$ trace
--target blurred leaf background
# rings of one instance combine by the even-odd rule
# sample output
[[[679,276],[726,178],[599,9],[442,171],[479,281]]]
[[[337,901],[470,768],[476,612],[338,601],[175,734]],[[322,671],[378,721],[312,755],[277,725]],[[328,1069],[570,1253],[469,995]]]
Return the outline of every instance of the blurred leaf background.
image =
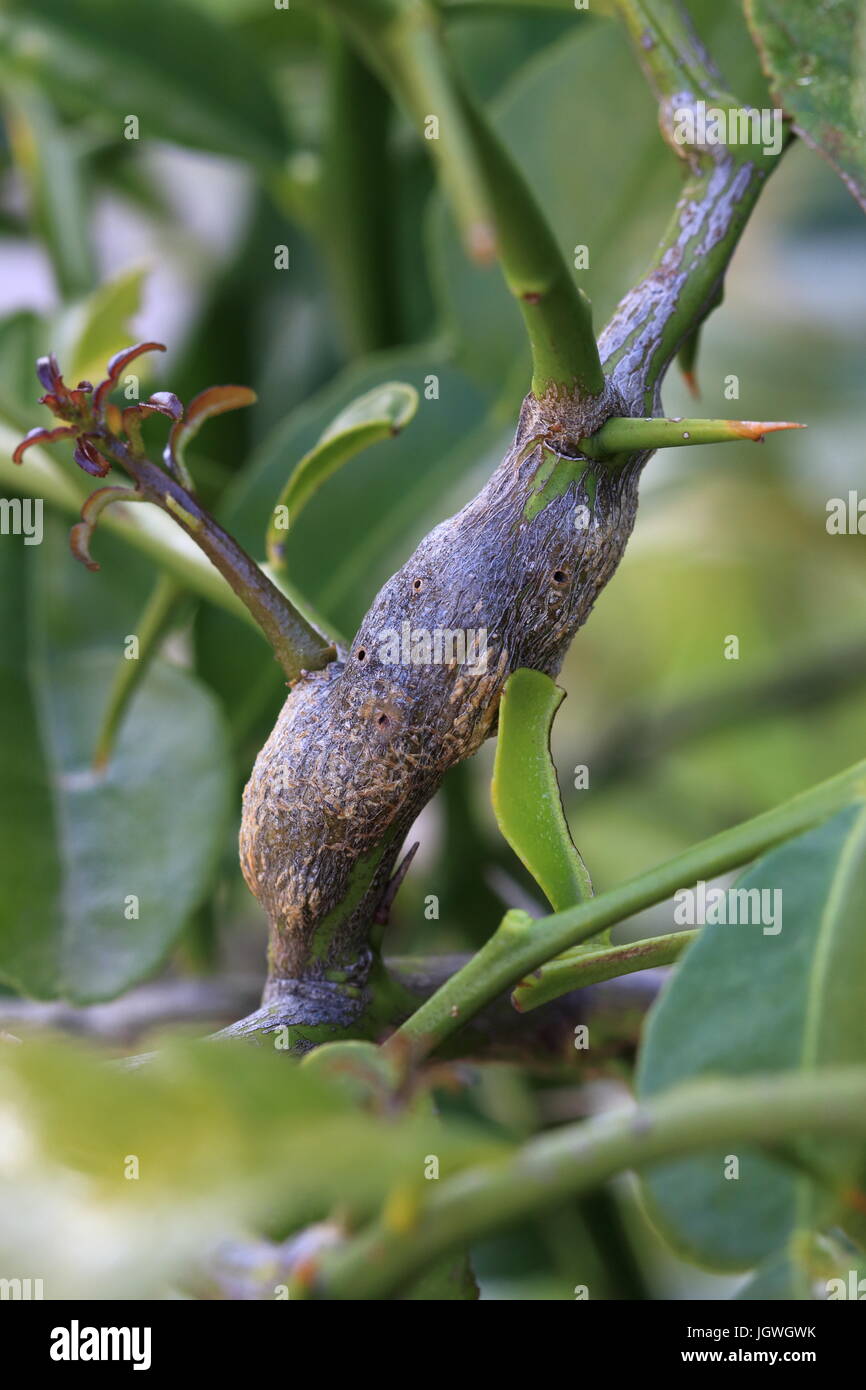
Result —
[[[351,635],[375,592],[425,532],[471,497],[503,452],[529,379],[519,315],[495,272],[469,266],[433,182],[422,141],[307,9],[273,10],[249,0],[158,0],[138,26],[108,0],[7,0],[0,11],[0,423],[5,441],[41,421],[32,363],[51,349],[74,380],[135,338],[167,342],[170,352],[147,367],[147,385],[189,397],[214,381],[253,386],[259,405],[208,427],[188,455],[201,494],[246,547],[262,556],[269,514],[292,468],[350,401],[389,380],[417,388],[419,412],[399,438],[373,446],[319,490],[287,543],[291,581],[341,632]],[[571,829],[598,891],[846,766],[861,753],[866,722],[866,577],[860,537],[827,535],[826,501],[858,487],[863,474],[866,260],[859,210],[828,166],[797,144],[772,180],[735,258],[723,305],[704,331],[699,369],[704,415],[804,420],[810,429],[751,444],[658,453],[645,477],[638,526],[620,571],[573,647],[559,681],[569,694],[554,724],[554,752]],[[0,748],[0,857],[6,990],[81,1003],[108,999],[144,980],[206,973],[263,974],[264,921],[241,881],[235,848],[241,788],[285,694],[279,669],[255,631],[210,602],[179,606],[133,701],[105,780],[93,778],[89,757],[127,634],[135,634],[158,575],[151,561],[105,530],[95,539],[99,576],[79,569],[64,544],[68,519],[48,505],[42,546],[2,536],[2,698],[10,717]],[[456,8],[449,30],[464,72],[529,177],[565,251],[584,243],[597,328],[649,260],[676,195],[678,172],[657,131],[654,105],[618,28],[584,13]],[[413,835],[422,845],[395,908],[388,943],[392,952],[465,950],[485,939],[502,910],[503,873],[522,892],[537,891],[497,834],[489,800],[491,748],[454,774]],[[478,1256],[485,1297],[567,1299],[589,1265],[611,1297],[699,1295],[705,1285],[664,1254],[625,1189],[490,1244]],[[508,1068],[485,1071],[459,1105],[490,1131],[515,1139],[584,1102]],[[746,100],[768,101],[740,8],[701,0],[690,7],[719,62]],[[695,413],[674,372],[664,392],[668,414]],[[672,930],[666,906],[614,934]],[[16,476],[4,458],[2,489],[28,489],[27,464]],[[724,659],[727,636],[739,637],[739,660]],[[424,917],[426,895],[438,896],[439,920]],[[578,766],[589,766],[589,788],[574,790]],[[128,895],[138,898],[138,917],[123,916]]]

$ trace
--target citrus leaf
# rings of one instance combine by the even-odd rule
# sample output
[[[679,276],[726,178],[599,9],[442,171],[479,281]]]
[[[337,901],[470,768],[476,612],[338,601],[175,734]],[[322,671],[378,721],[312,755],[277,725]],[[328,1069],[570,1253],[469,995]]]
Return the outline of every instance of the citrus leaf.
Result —
[[[831,164],[860,205],[866,209],[866,86],[866,18],[859,0],[829,0],[818,6],[811,0],[745,0],[750,27],[775,94],[799,135]]]
[[[856,801],[821,826],[767,854],[737,881],[736,889],[753,895],[749,918],[760,915],[758,924],[724,925],[707,921],[650,1015],[639,1068],[639,1093],[647,1098],[685,1081],[707,1076],[736,1076],[812,1069],[866,1060],[866,932],[866,802]],[[751,1152],[715,1155],[668,1165],[648,1176],[645,1186],[656,1218],[673,1243],[689,1257],[721,1268],[747,1268],[788,1247],[793,1231],[809,1232],[835,1219],[856,1232],[857,1218],[844,1192],[859,1184],[860,1152],[826,1141],[819,1149],[798,1145],[785,1163]],[[726,1160],[739,1160],[739,1178],[726,1177]]]
[[[282,491],[267,531],[266,546],[269,562],[279,566],[285,559],[285,526],[280,528],[278,508],[285,508],[285,514],[293,524],[304,505],[326,480],[363,449],[397,435],[414,416],[418,406],[418,394],[414,387],[405,383],[391,382],[376,388],[351,402],[326,429],[315,446],[298,463]]]
[[[543,672],[521,669],[513,673],[505,687],[499,710],[499,728],[491,793],[496,820],[505,839],[535,879],[556,912],[593,895],[589,874],[572,840],[564,814],[557,778],[550,752],[550,733],[553,717],[565,694]]]
[[[86,1002],[112,997],[148,974],[165,956],[208,886],[222,842],[228,806],[228,759],[223,728],[213,700],[188,673],[156,662],[142,682],[107,768],[95,773],[92,764],[98,729],[117,655],[135,612],[124,567],[113,557],[119,579],[109,586],[75,566],[69,556],[64,525],[54,524],[38,549],[4,546],[0,552],[4,639],[0,676],[4,706],[15,734],[0,745],[0,858],[4,888],[0,906],[0,977],[29,995]]]

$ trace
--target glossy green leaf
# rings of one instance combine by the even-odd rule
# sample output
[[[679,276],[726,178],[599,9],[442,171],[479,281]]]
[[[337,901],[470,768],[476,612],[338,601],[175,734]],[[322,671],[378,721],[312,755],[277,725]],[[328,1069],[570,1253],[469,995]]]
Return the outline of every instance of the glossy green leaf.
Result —
[[[4,891],[0,900],[0,977],[27,994],[84,1002],[112,997],[153,970],[179,935],[210,882],[225,830],[229,788],[223,727],[211,698],[188,673],[156,662],[135,697],[108,767],[97,774],[91,762],[115,664],[137,613],[141,573],[133,590],[120,563],[113,584],[79,568],[69,554],[63,524],[50,528],[40,547],[25,547],[18,538],[6,537],[0,550],[4,639],[0,675],[7,718],[15,734],[0,744],[0,853]]]
[[[725,925],[708,920],[651,1013],[640,1060],[639,1091],[646,1098],[685,1081],[709,1075],[742,1076],[859,1062],[866,1060],[866,931],[866,804],[858,800],[818,828],[766,855],[736,882],[736,889],[762,894],[759,924]],[[739,1178],[725,1178],[726,1153],[664,1166],[645,1181],[653,1215],[678,1249],[693,1259],[720,1267],[749,1267],[787,1247],[794,1232],[807,1232],[835,1221],[855,1225],[855,1210],[839,1193],[858,1183],[862,1155],[842,1145],[826,1143],[818,1147],[797,1145],[795,1168],[754,1152],[738,1152]],[[750,909],[752,922],[759,913],[756,897]]]
[[[520,668],[508,679],[499,708],[499,728],[491,795],[497,822],[503,835],[544,892],[555,912],[593,895],[590,877],[572,840],[563,809],[555,768],[550,754],[550,731],[554,715],[565,695],[545,673]]]
[[[350,403],[324,431],[314,448],[303,457],[294,469],[280,495],[267,530],[266,547],[269,561],[278,567],[285,561],[286,526],[280,527],[278,509],[283,509],[292,526],[303,507],[323,483],[359,452],[379,442],[397,436],[416,414],[419,394],[413,386],[399,382],[390,382],[376,388]]]
[[[112,0],[12,0],[3,19],[5,60],[14,69],[19,65],[86,113],[101,112],[123,136],[125,119],[132,113],[139,120],[138,139],[170,139],[180,144],[245,158],[264,165],[278,165],[287,153],[282,117],[265,72],[240,36],[182,0],[151,0],[141,23],[130,24],[130,14]]]
[[[866,17],[859,0],[830,0],[820,5],[811,0],[746,0],[746,13],[774,93],[800,136],[833,166],[857,201],[866,209]]]

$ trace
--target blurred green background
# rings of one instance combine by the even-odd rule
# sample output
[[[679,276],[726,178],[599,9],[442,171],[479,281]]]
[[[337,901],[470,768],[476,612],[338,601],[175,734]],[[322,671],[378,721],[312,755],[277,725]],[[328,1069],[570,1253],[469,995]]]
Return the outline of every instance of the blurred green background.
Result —
[[[290,573],[299,590],[347,636],[420,537],[472,496],[507,446],[530,373],[520,319],[496,272],[467,264],[416,133],[308,10],[274,11],[254,0],[156,0],[137,23],[109,0],[7,0],[0,10],[3,121],[0,160],[0,417],[4,458],[21,432],[42,421],[32,363],[48,349],[90,371],[124,343],[154,337],[170,350],[142,367],[147,387],[190,396],[216,382],[252,385],[259,404],[208,427],[190,453],[201,494],[248,549],[261,556],[269,513],[290,470],[343,405],[381,381],[406,380],[421,390],[419,414],[399,439],[372,448],[321,489],[290,538]],[[659,452],[646,472],[637,528],[619,572],[575,642],[559,680],[569,695],[555,722],[553,749],[572,831],[599,891],[849,765],[861,753],[866,722],[866,577],[860,537],[827,535],[826,502],[858,488],[863,473],[866,259],[860,212],[831,169],[799,144],[784,159],[748,228],[701,346],[697,408],[674,370],[663,393],[666,413],[804,421],[809,429],[750,444]],[[254,983],[264,973],[264,920],[239,876],[236,843],[241,788],[285,694],[278,668],[254,631],[210,604],[181,604],[123,726],[109,792],[87,783],[88,758],[127,634],[135,633],[157,575],[152,562],[104,530],[93,544],[103,572],[87,575],[67,551],[68,518],[48,507],[42,546],[3,536],[3,690],[13,716],[4,735],[0,867],[9,886],[3,928],[17,945],[7,987],[88,1004],[154,977],[237,972]],[[465,73],[529,178],[565,250],[586,243],[591,264],[579,273],[599,327],[648,262],[675,199],[679,174],[657,131],[654,104],[618,27],[582,13],[506,10],[484,14],[470,6],[454,14],[449,32]],[[422,845],[395,907],[387,945],[393,953],[467,949],[487,937],[508,898],[536,891],[497,835],[489,803],[490,747],[453,775],[414,833]],[[574,1244],[631,1224],[645,1269],[620,1261],[620,1296],[635,1296],[650,1268],[656,1297],[701,1295],[701,1277],[662,1257],[628,1198],[624,1216],[575,1207],[573,1225],[542,1222],[481,1252],[485,1297],[567,1297]],[[479,1077],[466,1108],[512,1136],[571,1114],[586,1090],[539,1089],[504,1067]],[[739,7],[705,2],[690,7],[722,67],[744,100],[768,100]],[[142,898],[135,927],[108,914],[106,876],[117,894]],[[619,930],[637,935],[673,929],[669,905]],[[5,464],[1,491],[27,487],[27,464],[17,479]],[[424,918],[428,894],[439,898],[439,920]],[[724,659],[728,636],[739,637],[739,660]],[[585,764],[590,786],[575,790],[575,769]]]

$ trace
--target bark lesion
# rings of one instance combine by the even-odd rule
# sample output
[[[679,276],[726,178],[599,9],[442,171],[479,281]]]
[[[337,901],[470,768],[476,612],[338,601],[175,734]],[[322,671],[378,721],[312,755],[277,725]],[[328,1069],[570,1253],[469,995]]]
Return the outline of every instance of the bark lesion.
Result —
[[[509,675],[523,665],[555,675],[573,636],[616,567],[634,523],[642,455],[613,470],[595,469],[592,497],[580,475],[529,519],[525,513],[546,436],[575,440],[592,433],[619,407],[618,394],[613,386],[601,396],[578,400],[526,398],[512,447],[481,493],[455,516],[437,526],[375,598],[346,658],[311,676],[290,692],[273,732],[257,760],[244,797],[240,855],[247,882],[269,916],[271,979],[329,978],[368,959],[369,936],[403,839],[416,817],[438,789],[448,769],[472,755],[495,728],[499,700]],[[398,631],[407,620],[418,630],[483,630],[490,636],[483,663],[383,660],[383,633]],[[576,526],[577,508],[584,508],[589,523]]]

